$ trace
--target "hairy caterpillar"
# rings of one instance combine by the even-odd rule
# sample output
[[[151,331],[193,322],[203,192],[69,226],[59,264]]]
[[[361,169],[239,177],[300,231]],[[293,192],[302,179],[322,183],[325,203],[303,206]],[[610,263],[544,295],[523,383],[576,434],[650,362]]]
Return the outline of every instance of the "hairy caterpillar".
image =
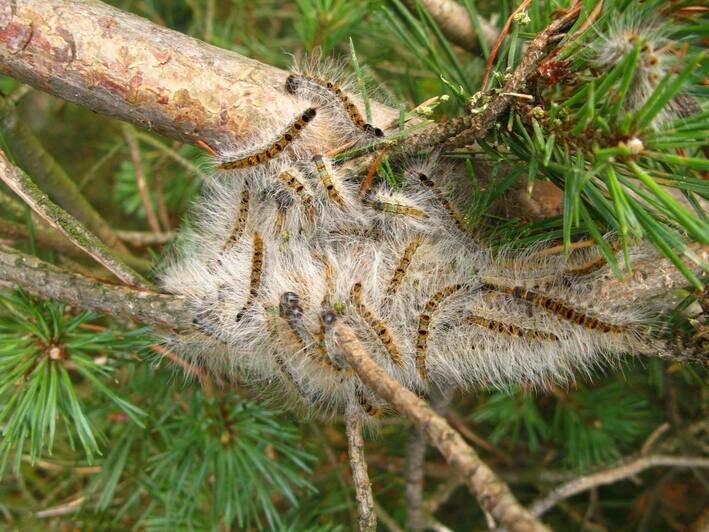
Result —
[[[545,295],[535,291],[526,289],[519,287],[509,287],[501,286],[496,284],[484,283],[482,289],[502,292],[510,295],[515,298],[529,303],[575,324],[588,329],[595,330],[605,333],[619,334],[627,330],[627,325],[623,324],[609,323],[574,308],[565,302]]]
[[[334,183],[330,172],[322,156],[316,154],[313,158],[315,169],[320,180],[327,193],[328,197],[335,203],[341,207],[345,207],[345,202],[339,191],[337,189]]]
[[[290,74],[287,79],[285,85],[286,91],[295,95],[302,95],[306,96],[310,93],[314,93],[325,99],[332,99],[338,101],[346,114],[354,125],[365,133],[377,137],[385,136],[381,129],[370,124],[365,121],[358,109],[338,84],[318,77],[303,73],[301,74]]]
[[[386,350],[393,363],[398,365],[402,365],[402,356],[387,326],[381,319],[377,318],[374,314],[365,304],[363,300],[361,283],[355,283],[351,291],[351,298],[359,314],[369,326]]]
[[[485,328],[493,332],[501,334],[534,340],[547,341],[559,341],[559,339],[555,334],[543,331],[525,328],[480,316],[471,314],[464,318],[465,322]]]
[[[253,304],[258,294],[261,280],[264,256],[264,245],[263,240],[259,234],[255,233],[253,237],[253,251],[249,290],[248,296],[244,306],[235,318],[237,322],[241,320],[244,315]]]
[[[430,326],[433,315],[444,300],[462,288],[462,285],[457,284],[446,287],[434,294],[428,301],[425,306],[424,310],[419,316],[417,333],[416,348],[416,365],[421,379],[425,381],[428,377],[426,366],[426,354],[429,338]]]
[[[359,405],[363,413],[375,416],[385,407],[370,396],[344,358],[332,326],[339,320],[354,331],[366,349],[379,354],[387,371],[407,387],[423,392],[430,386],[455,385],[463,387],[569,381],[575,370],[585,370],[648,339],[639,327],[655,309],[620,300],[598,312],[578,302],[600,297],[601,276],[585,278],[581,286],[574,277],[592,273],[600,266],[597,255],[576,257],[536,256],[540,249],[494,253],[470,237],[460,207],[469,201],[465,168],[443,162],[436,152],[415,162],[392,163],[393,176],[404,176],[398,187],[380,184],[361,201],[356,192],[361,175],[354,175],[325,156],[329,149],[314,132],[319,126],[308,127],[314,117],[344,144],[375,132],[361,123],[362,116],[345,94],[353,89],[345,76],[304,69],[288,77],[284,105],[313,105],[283,129],[265,122],[262,129],[276,141],[260,142],[234,156],[222,155],[213,179],[207,180],[188,227],[160,273],[164,289],[183,296],[192,312],[192,328],[165,336],[168,346],[215,371],[257,383],[275,383],[285,397],[315,413],[341,414],[348,405]],[[237,180],[219,172],[240,169]]]
[[[315,117],[317,113],[316,109],[311,107],[307,109],[276,138],[273,142],[266,146],[260,148],[254,152],[242,155],[234,159],[227,160],[220,162],[219,168],[225,170],[244,169],[260,165],[277,157],[293,142],[297,139],[308,125]]]
[[[239,239],[245,228],[247,222],[249,209],[250,195],[248,188],[244,188],[241,193],[238,215],[233,227],[229,235],[222,248],[222,251],[226,251],[232,247]]]
[[[386,293],[388,296],[392,296],[398,289],[401,284],[416,251],[421,244],[421,240],[419,237],[415,237],[406,247],[403,252],[392,277],[387,286]]]

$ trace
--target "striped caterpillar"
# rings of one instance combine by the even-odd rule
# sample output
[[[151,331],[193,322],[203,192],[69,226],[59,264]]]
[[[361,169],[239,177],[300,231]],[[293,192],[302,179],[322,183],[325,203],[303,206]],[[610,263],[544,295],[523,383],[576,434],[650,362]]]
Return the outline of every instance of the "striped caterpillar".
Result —
[[[567,265],[562,257],[535,257],[531,251],[511,252],[500,258],[470,237],[460,209],[472,199],[465,195],[466,170],[463,166],[442,162],[437,153],[424,157],[422,162],[391,164],[395,176],[402,176],[400,186],[376,185],[373,192],[361,199],[355,191],[363,175],[352,176],[326,156],[332,146],[311,132],[320,126],[310,126],[314,118],[342,144],[358,139],[357,135],[380,136],[381,131],[366,122],[347,94],[352,88],[344,75],[329,76],[308,68],[290,75],[281,91],[289,106],[309,107],[287,126],[271,132],[274,139],[233,156],[222,156],[213,179],[207,180],[188,227],[182,231],[176,250],[160,271],[164,290],[183,296],[193,313],[192,328],[165,336],[168,347],[208,367],[257,383],[269,382],[291,402],[325,415],[342,413],[348,405],[356,405],[370,417],[376,417],[385,406],[373,399],[345,360],[332,328],[336,322],[352,328],[360,341],[402,385],[423,394],[432,386],[471,388],[521,382],[536,384],[573,380],[574,371],[583,370],[628,351],[652,350],[658,344],[645,327],[659,308],[620,301],[601,309],[578,303],[602,298],[599,283],[577,286],[577,277],[603,271],[606,266],[595,254]],[[225,170],[241,170],[236,178]]]
[[[220,162],[218,166],[222,170],[245,169],[260,165],[269,161],[277,157],[283,153],[289,145],[300,137],[302,133],[315,117],[317,113],[316,109],[311,107],[306,110],[268,145],[260,147],[250,153],[240,155],[240,156]]]
[[[318,77],[303,73],[289,75],[285,84],[286,91],[291,94],[298,95],[307,96],[312,93],[326,100],[330,99],[338,103],[354,125],[365,133],[374,137],[383,137],[384,133],[381,129],[367,123],[356,106],[338,84]]]

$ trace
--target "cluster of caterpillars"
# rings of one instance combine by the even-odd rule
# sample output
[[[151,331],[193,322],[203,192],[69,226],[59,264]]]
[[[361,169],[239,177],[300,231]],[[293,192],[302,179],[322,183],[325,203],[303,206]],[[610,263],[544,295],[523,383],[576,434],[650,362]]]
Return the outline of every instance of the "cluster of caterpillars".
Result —
[[[326,156],[318,131],[336,132],[343,144],[375,143],[385,134],[363,115],[351,94],[353,84],[313,69],[291,73],[283,88],[285,114],[279,110],[259,128],[265,134],[248,148],[221,155],[174,256],[167,261],[162,277],[165,289],[185,296],[194,313],[194,329],[166,335],[170,347],[224,377],[254,384],[320,414],[342,412],[346,405],[357,405],[365,415],[377,416],[386,406],[365,387],[343,358],[333,331],[338,322],[350,328],[386,371],[408,388],[423,394],[432,386],[468,388],[522,382],[535,385],[572,380],[575,370],[585,369],[614,354],[651,349],[652,339],[644,332],[646,317],[636,308],[596,305],[597,280],[606,264],[596,255],[564,256],[531,250],[520,253],[492,253],[473,238],[465,217],[464,170],[432,154],[395,166],[398,186],[378,182],[366,195],[358,192],[362,176],[350,174]]]

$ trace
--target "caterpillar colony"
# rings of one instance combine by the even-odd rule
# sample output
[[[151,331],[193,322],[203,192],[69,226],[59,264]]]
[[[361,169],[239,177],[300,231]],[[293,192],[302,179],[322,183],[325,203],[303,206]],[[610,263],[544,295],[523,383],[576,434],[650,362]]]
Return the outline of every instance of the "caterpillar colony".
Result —
[[[393,170],[402,178],[396,189],[383,183],[361,196],[358,192],[361,176],[350,175],[324,154],[322,131],[335,132],[341,145],[370,143],[382,137],[384,126],[367,123],[352,94],[355,83],[327,61],[294,69],[283,86],[283,104],[257,129],[266,132],[247,148],[219,154],[215,170],[193,212],[194,223],[184,231],[161,273],[164,289],[185,296],[194,318],[192,331],[166,334],[167,345],[195,364],[225,377],[282,395],[283,403],[319,415],[341,413],[350,405],[371,419],[387,409],[361,382],[341,356],[332,328],[338,322],[348,325],[386,371],[406,387],[424,395],[433,386],[467,388],[524,383],[537,386],[571,381],[575,374],[627,352],[657,351],[659,341],[646,332],[656,309],[636,304],[596,305],[599,280],[606,264],[588,251],[565,258],[535,249],[520,253],[492,253],[473,238],[463,215],[469,200],[465,193],[463,170],[435,155],[405,162]],[[649,253],[639,247],[633,255]]]

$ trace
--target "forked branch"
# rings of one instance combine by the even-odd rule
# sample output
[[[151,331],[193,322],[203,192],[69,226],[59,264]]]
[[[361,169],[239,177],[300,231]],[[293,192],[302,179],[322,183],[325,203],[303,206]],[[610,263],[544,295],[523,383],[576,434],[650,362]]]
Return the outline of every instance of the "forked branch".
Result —
[[[51,201],[34,183],[23,171],[10,163],[4,152],[0,149],[0,179],[42,218],[49,225],[62,233],[73,243],[92,257],[126,284],[138,288],[149,288],[151,284],[128,266],[96,236],[85,228],[79,221]]]
[[[656,467],[674,467],[709,468],[709,458],[655,455],[653,456],[643,456],[595,473],[577,478],[560,485],[544,497],[531,504],[530,510],[534,516],[540,516],[557,504],[561,501],[582,492],[604,485],[611,484],[638,474],[649,468]]]
[[[471,491],[475,495],[483,509],[488,512],[500,523],[511,531],[547,531],[548,529],[517,501],[506,483],[491,470],[457,432],[453,430],[443,417],[437,414],[427,403],[386,373],[363,347],[351,329],[339,323],[334,330],[342,354],[364,383],[398,410],[426,433],[429,439],[439,450],[451,467],[460,473]]]

